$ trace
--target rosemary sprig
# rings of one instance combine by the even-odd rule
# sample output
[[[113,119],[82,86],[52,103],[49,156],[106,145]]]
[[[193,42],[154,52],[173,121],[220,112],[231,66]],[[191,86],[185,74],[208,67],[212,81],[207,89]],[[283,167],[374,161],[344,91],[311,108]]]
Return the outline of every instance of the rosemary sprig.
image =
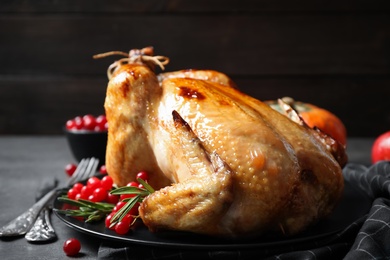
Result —
[[[58,198],[58,200],[70,205],[78,208],[74,209],[69,209],[63,210],[55,209],[58,213],[66,215],[66,216],[81,217],[85,218],[87,222],[97,221],[102,219],[112,212],[115,206],[114,204],[102,202],[93,202],[86,200],[82,199],[76,200],[70,199],[65,195]],[[134,187],[120,187],[113,190],[109,192],[114,195],[132,194],[136,195],[134,197],[123,199],[126,203],[122,208],[115,213],[111,220],[111,227],[123,219],[123,218],[137,203],[141,203],[143,199],[153,193],[154,189],[146,182],[138,177],[137,181],[142,184],[144,188]],[[135,220],[139,217],[135,216]]]
[[[86,219],[85,221],[88,222],[96,221],[101,219],[111,212],[115,205],[113,204],[101,202],[93,202],[86,200],[81,199],[77,200],[70,199],[65,196],[57,198],[58,200],[70,205],[78,207],[78,209],[72,209],[60,210],[56,209],[57,212],[68,216],[78,217],[82,217]]]
[[[111,222],[110,227],[114,226],[115,224],[119,222],[124,218],[126,214],[128,214],[131,209],[136,205],[136,203],[141,201],[142,199],[143,198],[139,195],[136,196],[132,198],[130,198],[125,199],[122,201],[126,201],[126,204],[119,210],[114,214],[110,221]]]
[[[100,202],[93,202],[86,200],[82,199],[76,200],[69,199],[68,197],[64,196],[63,197],[59,197],[58,200],[74,206],[81,207],[98,210],[105,211],[109,210],[111,211],[113,209],[114,205],[110,203]]]
[[[143,197],[148,195],[150,194],[146,189],[135,187],[130,186],[132,187],[124,186],[126,187],[120,187],[115,189],[109,192],[112,193],[110,194],[116,195],[133,194],[143,196]]]
[[[138,178],[137,181],[145,187],[145,188],[149,193],[150,194],[154,193],[155,191],[147,182],[142,179]]]
[[[126,201],[126,203],[121,209],[117,211],[111,219],[111,223],[110,227],[114,226],[117,223],[122,220],[137,203],[141,203],[145,197],[146,197],[154,192],[154,190],[148,183],[143,180],[139,178],[136,180],[145,187],[144,188],[134,187],[121,187],[113,190],[109,193],[116,195],[127,194],[135,194],[136,196],[131,198],[127,198],[122,201]],[[136,220],[138,216],[135,216]]]

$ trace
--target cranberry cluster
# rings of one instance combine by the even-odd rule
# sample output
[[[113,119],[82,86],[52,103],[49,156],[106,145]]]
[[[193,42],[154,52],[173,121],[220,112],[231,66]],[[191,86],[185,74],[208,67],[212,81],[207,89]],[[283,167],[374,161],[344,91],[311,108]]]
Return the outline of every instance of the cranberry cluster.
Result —
[[[136,219],[139,214],[138,209],[140,204],[138,201],[122,219],[113,225],[111,220],[114,215],[124,206],[128,203],[123,200],[135,197],[135,194],[123,194],[118,201],[110,214],[108,214],[105,220],[105,224],[106,228],[113,230],[118,234],[124,235],[128,233],[132,225]],[[141,179],[147,182],[148,180],[148,175],[146,171],[142,171],[137,174],[136,179]],[[135,181],[131,181],[125,186],[133,187],[144,188],[143,185]]]
[[[93,131],[98,132],[107,131],[108,129],[108,123],[105,115],[100,115],[96,117],[90,114],[86,114],[88,115],[80,116],[76,116],[75,118],[71,119],[66,122],[66,129],[73,131]]]
[[[67,192],[67,198],[74,200],[87,200],[93,202],[106,202],[115,205],[110,213],[106,216],[105,225],[108,229],[113,230],[118,234],[124,235],[129,232],[130,228],[137,218],[139,214],[138,209],[140,203],[138,202],[131,208],[127,214],[118,221],[112,224],[111,218],[124,206],[125,206],[129,198],[134,198],[136,194],[130,194],[114,195],[109,192],[114,188],[113,179],[108,175],[106,175],[100,179],[96,177],[89,178],[85,184],[79,183],[74,184]],[[141,171],[136,175],[136,179],[141,179],[147,183],[149,178],[147,171]],[[67,164],[64,171],[70,176],[72,175],[77,166],[73,164]],[[144,188],[143,185],[136,181],[132,181],[125,185],[131,187]],[[108,174],[104,165],[98,170],[103,174]]]
[[[114,204],[118,202],[119,198],[117,195],[113,195],[109,193],[113,186],[113,181],[110,176],[106,175],[101,179],[94,177],[89,178],[86,184],[78,183],[74,184],[73,187],[68,190],[67,195],[69,199],[77,200],[81,199],[88,200],[94,202],[100,202],[105,201]]]

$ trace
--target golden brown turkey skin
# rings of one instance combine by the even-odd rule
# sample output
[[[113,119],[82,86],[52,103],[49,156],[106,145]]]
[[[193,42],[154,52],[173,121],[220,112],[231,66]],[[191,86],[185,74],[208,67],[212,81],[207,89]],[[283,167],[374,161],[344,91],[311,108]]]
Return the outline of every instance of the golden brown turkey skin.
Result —
[[[159,80],[145,65],[122,65],[109,83],[105,105],[109,126],[109,135],[106,159],[107,170],[117,184],[121,186],[133,180],[137,171],[146,170],[151,173],[150,184],[158,189],[167,186],[146,198],[140,207],[140,215],[146,225],[152,230],[166,229],[186,231],[211,235],[235,237],[257,235],[272,231],[288,234],[295,234],[331,213],[343,192],[343,180],[341,168],[327,147],[313,130],[298,124],[261,102],[238,91],[228,77],[215,71],[182,71],[159,76]]]
[[[161,96],[161,88],[157,87],[153,88],[141,88],[144,84],[153,86],[158,85],[157,79],[148,67],[140,65],[128,65],[126,70],[124,70],[111,80],[107,89],[105,103],[105,108],[107,119],[111,122],[109,123],[108,140],[106,154],[106,166],[115,183],[121,186],[125,185],[129,182],[134,180],[137,173],[144,170],[149,172],[152,176],[150,181],[153,187],[160,188],[170,184],[170,182],[159,169],[154,156],[152,148],[148,140],[147,128],[149,117],[147,111],[152,98]]]

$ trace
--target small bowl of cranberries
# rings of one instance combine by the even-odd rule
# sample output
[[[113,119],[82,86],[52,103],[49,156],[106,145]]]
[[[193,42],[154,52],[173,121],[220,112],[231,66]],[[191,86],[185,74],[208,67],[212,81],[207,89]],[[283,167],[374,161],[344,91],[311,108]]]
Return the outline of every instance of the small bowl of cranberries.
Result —
[[[82,116],[77,116],[73,118],[68,120],[65,125],[64,131],[71,151],[76,160],[80,161],[84,158],[94,157],[99,159],[99,164],[104,166],[105,162],[105,156],[107,141],[107,137],[108,123],[105,115],[94,116],[90,114]]]

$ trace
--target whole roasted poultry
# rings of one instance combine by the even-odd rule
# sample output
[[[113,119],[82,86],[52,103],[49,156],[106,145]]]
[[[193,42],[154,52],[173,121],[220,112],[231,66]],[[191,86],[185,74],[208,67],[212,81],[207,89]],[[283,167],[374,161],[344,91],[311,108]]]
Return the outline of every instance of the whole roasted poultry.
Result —
[[[317,129],[308,128],[296,112],[288,105],[280,101],[286,115],[280,114],[262,102],[239,91],[230,78],[219,72],[207,70],[187,70],[158,74],[153,73],[155,65],[162,67],[168,63],[167,57],[155,56],[151,47],[132,51],[109,67],[109,81],[105,102],[105,109],[109,124],[108,141],[106,155],[106,167],[116,184],[123,185],[134,179],[136,174],[143,169],[149,172],[151,185],[157,190],[144,200],[139,209],[142,220],[151,231],[166,230],[177,230],[226,237],[243,237],[273,232],[291,235],[300,232],[330,214],[342,195],[343,187],[342,167],[347,160],[343,146]]]

